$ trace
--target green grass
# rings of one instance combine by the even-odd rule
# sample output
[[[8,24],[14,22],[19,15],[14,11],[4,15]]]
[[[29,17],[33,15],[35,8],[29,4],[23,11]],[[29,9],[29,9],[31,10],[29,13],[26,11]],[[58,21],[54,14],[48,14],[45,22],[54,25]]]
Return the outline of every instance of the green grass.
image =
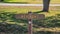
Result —
[[[42,9],[42,7],[31,7],[33,6],[28,7],[24,6],[26,7],[21,6],[15,7],[17,6],[0,6],[0,11],[3,12],[1,11],[9,12],[13,12],[11,13],[16,12],[17,14],[20,13],[28,13],[28,11],[37,12],[37,11],[41,11]],[[50,7],[49,12],[50,13],[46,13],[42,12],[44,13],[40,13],[38,14],[43,14],[47,17],[54,16],[56,16],[56,14],[60,14],[60,6],[53,6],[55,7]],[[60,27],[50,28],[44,28],[40,27],[42,28],[34,28],[34,32],[40,31],[44,30],[42,31],[49,31],[56,32],[56,29],[58,33],[60,29]],[[8,19],[7,21],[4,21],[10,24],[16,24],[20,25],[24,27],[23,25],[26,23],[21,22],[21,24],[18,20],[19,23],[15,22],[17,21],[11,22],[10,23]],[[55,18],[52,19],[51,17],[51,19],[47,19],[48,21],[52,20],[51,21]],[[50,24],[50,26],[52,22],[49,22]],[[58,20],[60,19],[58,18],[57,18]],[[40,24],[40,23],[41,22],[37,23]],[[4,13],[4,15],[3,18],[5,15]],[[1,14],[0,13],[0,15],[1,15]],[[47,23],[47,22],[46,21],[46,23]],[[55,23],[55,22],[54,21],[54,23]],[[26,27],[27,27],[27,26],[26,25]]]
[[[4,0],[4,2],[20,2],[24,3],[25,2],[29,3],[38,4],[42,3],[42,0]],[[59,3],[60,5],[60,0],[51,0],[52,5],[53,4],[55,4]]]
[[[33,6],[27,7],[26,6],[24,7],[24,6],[18,6],[17,8],[16,6],[2,6],[0,7],[0,11],[6,11],[6,12],[16,12],[16,13],[28,13],[29,11],[36,12],[36,11],[41,11],[42,10],[42,7],[33,7]],[[45,14],[46,16],[52,16],[56,14],[60,14],[60,6],[50,7],[50,9],[49,9],[49,13],[42,13],[42,14]],[[41,13],[40,14],[41,14]]]

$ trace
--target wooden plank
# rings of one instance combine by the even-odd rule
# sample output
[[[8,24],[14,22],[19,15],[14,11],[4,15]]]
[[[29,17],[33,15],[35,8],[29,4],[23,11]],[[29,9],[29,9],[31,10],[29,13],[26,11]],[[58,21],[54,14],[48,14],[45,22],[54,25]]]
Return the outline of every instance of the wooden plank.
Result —
[[[15,17],[17,19],[44,19],[45,17],[45,15],[43,14],[35,14],[31,13],[33,14],[16,14]]]

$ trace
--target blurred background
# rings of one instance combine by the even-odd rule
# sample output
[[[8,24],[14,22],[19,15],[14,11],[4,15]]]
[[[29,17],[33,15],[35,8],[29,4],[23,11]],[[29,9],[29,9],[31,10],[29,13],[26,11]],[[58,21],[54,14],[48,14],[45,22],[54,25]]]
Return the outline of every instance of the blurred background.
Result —
[[[6,34],[4,33],[9,34],[28,34],[28,29],[27,31],[28,27],[28,23],[27,19],[16,19],[14,16],[17,14],[22,14],[20,13],[24,14],[28,13],[30,11],[34,12],[41,11],[43,7],[41,6],[10,6],[6,5],[8,6],[2,5],[0,5],[0,34]],[[33,20],[33,34],[60,34],[60,6],[50,6],[49,8],[49,12],[47,13],[44,12],[40,13],[37,14],[44,14],[45,15],[45,19],[43,20]],[[0,3],[13,3],[26,4],[42,4],[43,2],[42,1],[44,0],[0,0],[1,2]],[[50,4],[51,3],[52,4],[56,4],[60,5],[60,0],[51,0]]]
[[[24,3],[29,4],[38,4],[42,3],[43,0],[0,0],[0,2],[4,2],[13,3],[23,3],[26,4]],[[54,4],[60,4],[60,0],[51,0],[51,3]]]

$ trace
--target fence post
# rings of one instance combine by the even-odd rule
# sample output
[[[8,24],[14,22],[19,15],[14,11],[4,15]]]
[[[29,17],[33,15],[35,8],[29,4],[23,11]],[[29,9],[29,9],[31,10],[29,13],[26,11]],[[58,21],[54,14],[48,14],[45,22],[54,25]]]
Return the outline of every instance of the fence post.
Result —
[[[33,28],[32,23],[32,19],[29,19],[28,22],[28,34],[32,34],[33,33],[32,30],[32,26]]]

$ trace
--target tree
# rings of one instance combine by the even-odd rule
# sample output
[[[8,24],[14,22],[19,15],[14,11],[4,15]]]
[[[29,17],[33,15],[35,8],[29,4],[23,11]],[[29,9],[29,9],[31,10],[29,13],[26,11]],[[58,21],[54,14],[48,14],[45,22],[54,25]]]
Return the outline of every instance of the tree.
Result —
[[[50,0],[43,0],[43,11],[44,11],[48,12],[49,8]]]
[[[49,8],[50,0],[43,0],[43,10],[41,11],[33,12],[36,13],[47,12],[49,11]]]

